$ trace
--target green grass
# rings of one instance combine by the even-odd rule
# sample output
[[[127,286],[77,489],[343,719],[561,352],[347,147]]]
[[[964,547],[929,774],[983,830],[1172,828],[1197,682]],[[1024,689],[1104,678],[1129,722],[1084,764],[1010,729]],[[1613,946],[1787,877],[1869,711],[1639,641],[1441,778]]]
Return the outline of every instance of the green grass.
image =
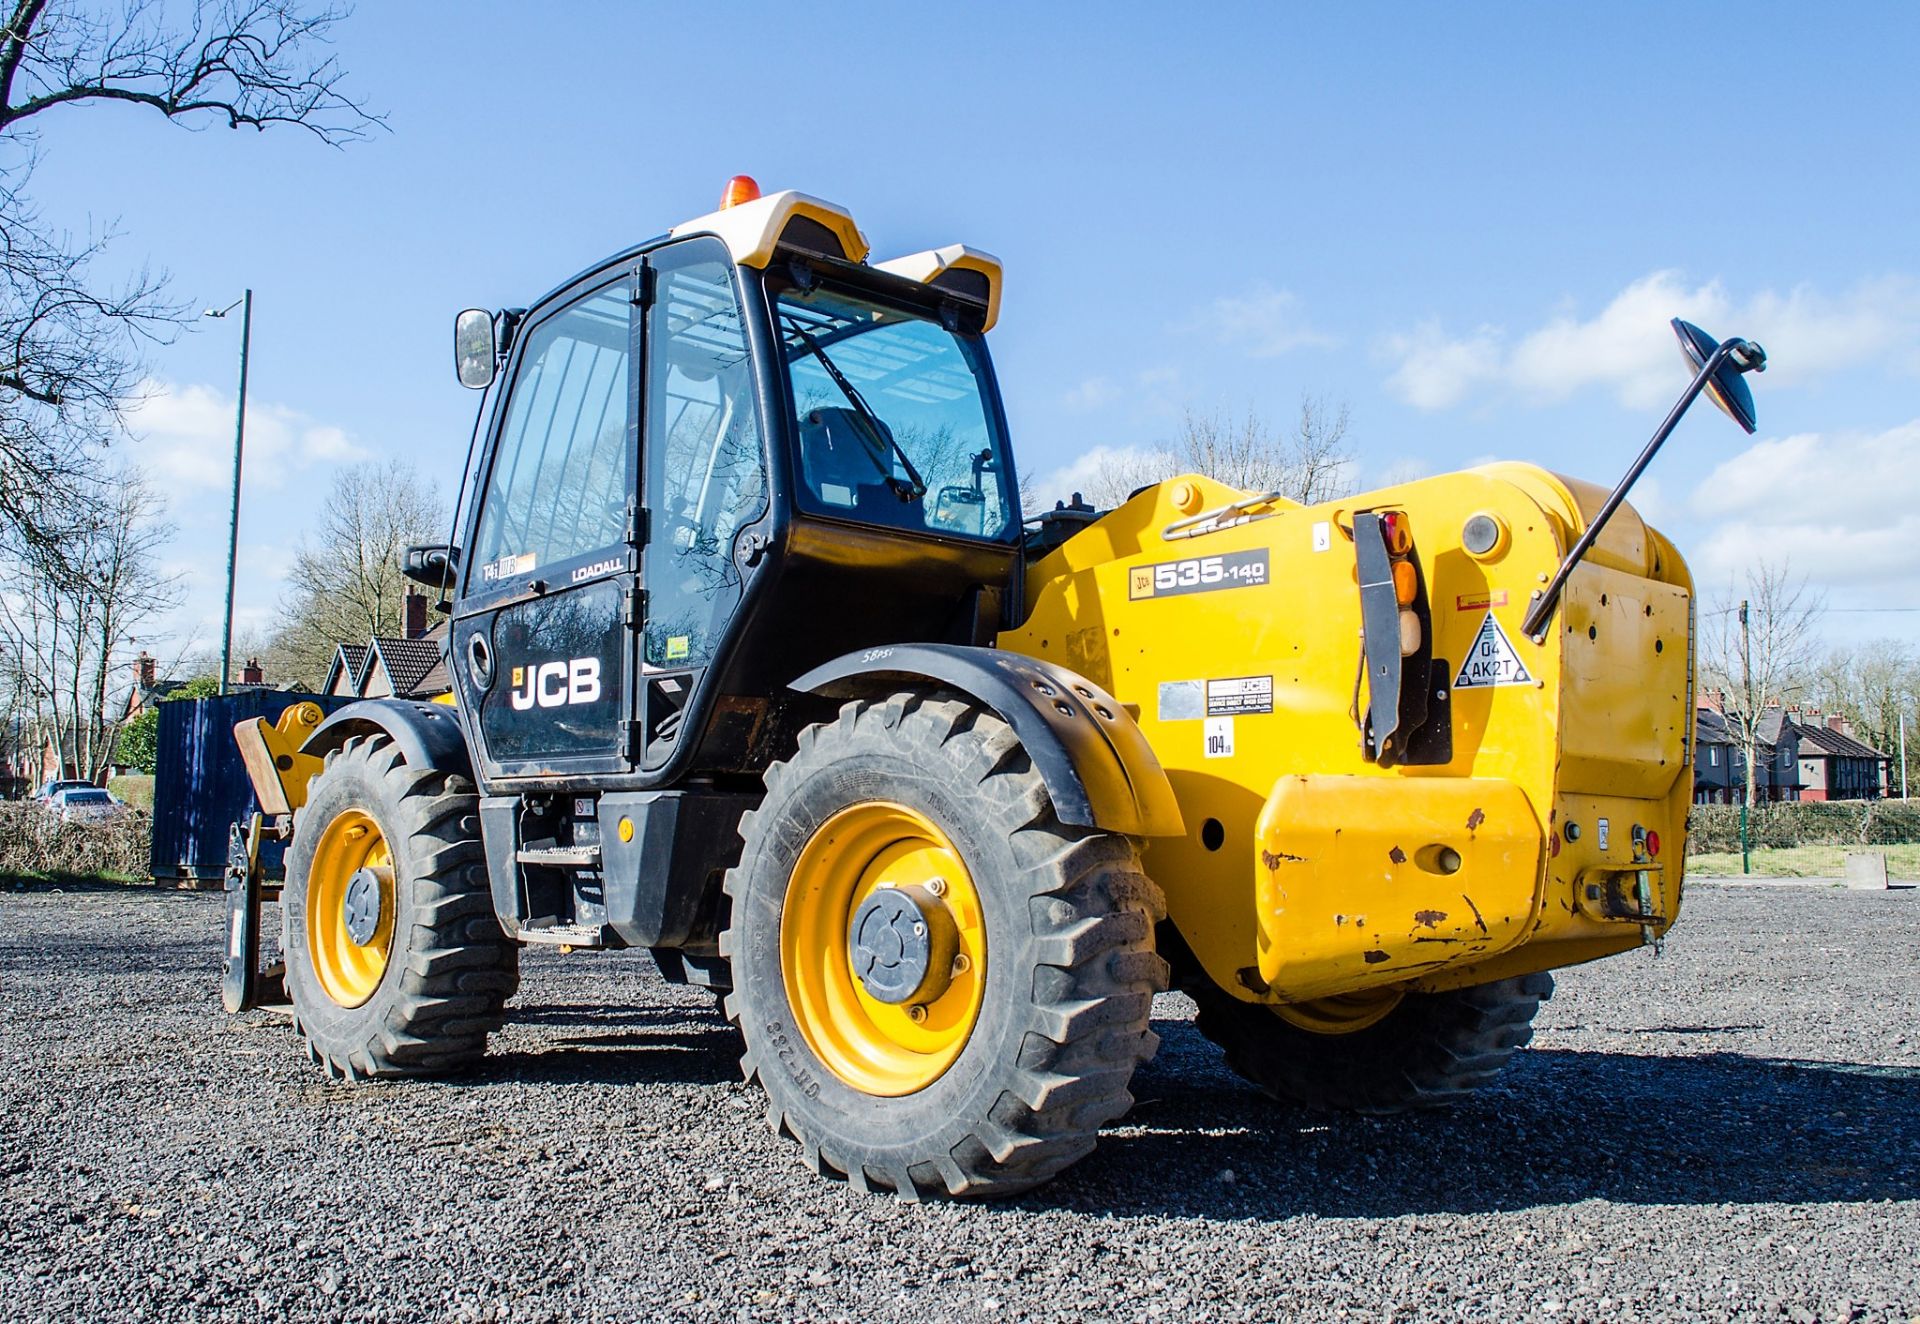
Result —
[[[110,779],[106,788],[125,803],[149,810],[153,808],[154,792],[154,780],[151,775],[132,774]]]
[[[56,888],[74,891],[139,888],[146,889],[152,886],[149,880],[115,872],[88,874],[73,874],[57,872],[30,872],[26,873],[0,873],[0,892],[44,891]]]
[[[1808,846],[1753,850],[1751,854],[1752,875],[1763,877],[1842,877],[1845,859],[1846,854],[1863,852],[1884,853],[1888,858],[1889,876],[1906,880],[1920,877],[1920,844],[1853,847],[1831,846]],[[1686,872],[1693,877],[1738,877],[1742,875],[1741,857],[1738,852],[1689,855]]]

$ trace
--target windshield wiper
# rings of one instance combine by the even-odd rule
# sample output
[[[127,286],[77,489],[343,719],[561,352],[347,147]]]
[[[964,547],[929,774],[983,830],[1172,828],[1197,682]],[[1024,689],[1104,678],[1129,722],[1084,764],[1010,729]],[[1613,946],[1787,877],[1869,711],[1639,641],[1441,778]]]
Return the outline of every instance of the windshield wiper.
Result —
[[[926,483],[888,428],[810,334],[796,321],[789,319],[786,326],[801,340],[856,411],[856,415],[880,453],[869,449],[868,454],[887,481],[888,485],[903,502],[922,499],[928,490]],[[886,451],[897,457],[909,476],[910,482],[904,482],[894,475],[883,456]]]

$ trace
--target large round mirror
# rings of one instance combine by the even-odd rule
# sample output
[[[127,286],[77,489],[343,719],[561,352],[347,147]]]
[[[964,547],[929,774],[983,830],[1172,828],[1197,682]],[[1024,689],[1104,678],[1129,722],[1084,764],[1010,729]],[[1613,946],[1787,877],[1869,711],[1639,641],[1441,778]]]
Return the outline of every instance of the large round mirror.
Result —
[[[1755,432],[1757,424],[1754,401],[1740,369],[1730,358],[1724,358],[1703,387],[1712,402],[1750,434]],[[1677,318],[1671,323],[1687,360],[1697,375],[1721,344],[1697,326]]]

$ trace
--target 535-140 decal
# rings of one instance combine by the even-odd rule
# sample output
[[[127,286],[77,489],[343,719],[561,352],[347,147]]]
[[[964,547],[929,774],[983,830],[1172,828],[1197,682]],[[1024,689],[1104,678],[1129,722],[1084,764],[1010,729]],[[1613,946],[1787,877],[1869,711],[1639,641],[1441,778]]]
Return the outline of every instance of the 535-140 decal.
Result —
[[[1268,550],[1262,548],[1132,567],[1129,576],[1129,599],[1134,600],[1267,584],[1269,578]]]

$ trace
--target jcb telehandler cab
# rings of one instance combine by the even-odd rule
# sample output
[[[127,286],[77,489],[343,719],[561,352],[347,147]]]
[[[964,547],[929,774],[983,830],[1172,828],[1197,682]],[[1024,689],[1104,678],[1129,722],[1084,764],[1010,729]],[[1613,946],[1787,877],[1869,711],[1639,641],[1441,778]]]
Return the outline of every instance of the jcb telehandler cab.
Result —
[[[1519,464],[1500,464],[1309,507],[1192,476],[1148,487],[1111,514],[1064,508],[1025,523],[985,338],[999,311],[1000,264],[961,245],[876,264],[850,214],[813,198],[734,185],[725,207],[587,271],[525,311],[463,313],[455,337],[460,380],[492,391],[456,546],[413,549],[408,571],[449,598],[443,701],[375,700],[238,728],[265,817],[235,853],[230,1007],[255,1002],[260,832],[290,839],[282,901],[285,996],[312,1055],[348,1080],[469,1066],[516,991],[518,944],[649,948],[666,976],[715,988],[744,1041],[743,1067],[814,1168],[901,1193],[999,1194],[1032,1186],[1089,1151],[1155,1044],[1149,1009],[1171,976],[1236,1068],[1282,1100],[1376,1112],[1450,1102],[1486,1081],[1525,1040],[1551,969],[1653,942],[1675,920],[1690,792],[1693,614],[1683,561],[1619,499],[1697,391],[1752,417],[1740,372],[1762,365],[1758,347],[1682,330],[1697,371],[1688,395],[1613,494]]]

